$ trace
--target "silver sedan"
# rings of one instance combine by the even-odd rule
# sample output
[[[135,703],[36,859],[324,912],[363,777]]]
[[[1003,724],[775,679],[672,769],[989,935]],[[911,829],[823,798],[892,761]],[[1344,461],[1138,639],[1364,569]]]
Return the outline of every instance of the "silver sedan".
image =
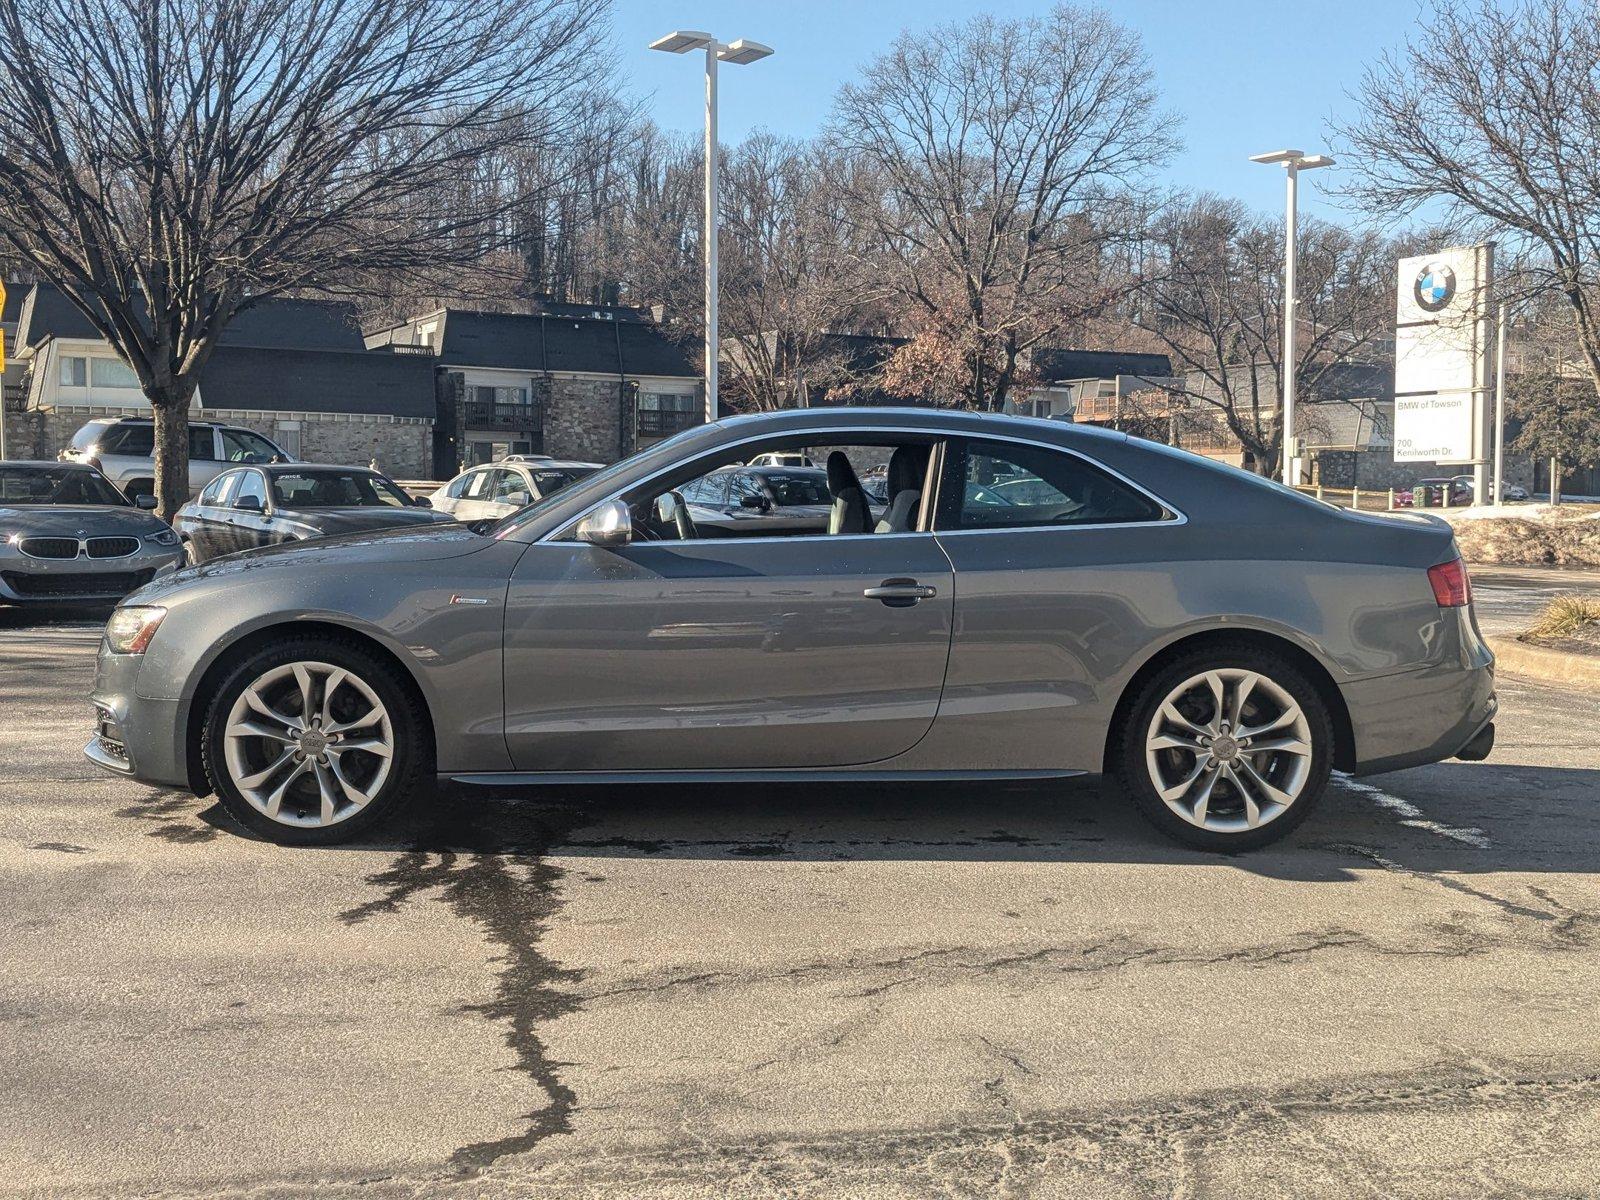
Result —
[[[1165,833],[1206,849],[1249,849],[1286,834],[1308,816],[1334,768],[1359,774],[1490,752],[1496,706],[1492,668],[1450,528],[1433,517],[1342,512],[1264,480],[1164,446],[1071,424],[916,409],[812,409],[731,419],[691,430],[581,481],[481,532],[459,527],[369,533],[230,557],[142,589],[113,614],[98,663],[91,760],[139,781],[211,793],[244,825],[279,842],[324,843],[359,836],[438,779],[473,788],[638,781],[1036,780],[1104,773]],[[765,537],[760,522],[699,528],[683,493],[722,467],[795,450],[827,462],[827,529]],[[870,505],[860,475],[887,462],[882,506]]]

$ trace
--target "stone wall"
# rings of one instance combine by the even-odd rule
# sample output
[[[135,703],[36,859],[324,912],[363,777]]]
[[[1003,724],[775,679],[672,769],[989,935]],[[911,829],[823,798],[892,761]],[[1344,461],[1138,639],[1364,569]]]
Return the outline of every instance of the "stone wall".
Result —
[[[428,478],[432,472],[432,422],[402,421],[370,416],[338,414],[288,414],[207,410],[190,418],[239,425],[273,437],[276,422],[287,417],[300,421],[301,457],[309,461],[365,466],[375,458],[384,472],[398,478]],[[82,425],[98,416],[119,414],[79,409],[47,409],[5,413],[8,458],[54,460]]]
[[[560,458],[609,463],[623,456],[622,415],[624,392],[631,389],[622,380],[554,378],[544,402],[544,453]]]

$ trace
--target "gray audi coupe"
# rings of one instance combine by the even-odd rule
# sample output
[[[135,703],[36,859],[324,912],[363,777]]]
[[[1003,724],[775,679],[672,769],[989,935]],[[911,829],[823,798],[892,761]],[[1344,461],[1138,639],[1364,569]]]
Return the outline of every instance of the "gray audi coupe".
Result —
[[[362,835],[439,779],[470,788],[636,781],[1017,780],[1105,774],[1162,831],[1204,849],[1250,849],[1287,834],[1310,814],[1334,768],[1360,775],[1490,752],[1496,703],[1493,669],[1450,527],[1426,514],[1353,514],[1183,451],[1082,425],[924,409],[836,408],[737,417],[690,429],[493,524],[370,531],[232,555],[143,587],[112,614],[98,659],[90,760],[140,782],[210,794],[250,830],[283,843],[330,843]],[[685,494],[718,469],[793,450],[826,464],[827,524],[766,534],[761,520],[698,526]],[[882,471],[883,502],[870,504],[860,476]]]

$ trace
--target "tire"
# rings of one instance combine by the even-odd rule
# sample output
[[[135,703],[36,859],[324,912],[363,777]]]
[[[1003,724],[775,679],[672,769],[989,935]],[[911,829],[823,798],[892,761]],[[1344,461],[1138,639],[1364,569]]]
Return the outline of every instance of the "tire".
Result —
[[[190,540],[183,538],[182,545],[182,549],[184,565],[190,567],[200,565],[200,560]]]
[[[1139,811],[1161,831],[1176,840],[1202,849],[1225,852],[1258,849],[1287,835],[1308,817],[1326,789],[1333,758],[1334,728],[1326,703],[1304,673],[1286,657],[1251,646],[1223,644],[1181,655],[1162,665],[1141,687],[1128,709],[1113,759],[1114,774]],[[1248,739],[1236,737],[1240,729],[1257,731]],[[1266,742],[1271,749],[1249,750]]]
[[[249,653],[232,666],[210,701],[202,730],[202,762],[224,808],[243,825],[268,840],[284,845],[330,845],[352,840],[397,817],[433,777],[431,725],[419,698],[394,666],[354,642],[326,636],[291,636]],[[308,678],[312,721],[304,721]],[[272,736],[239,733],[240,728],[269,730]]]

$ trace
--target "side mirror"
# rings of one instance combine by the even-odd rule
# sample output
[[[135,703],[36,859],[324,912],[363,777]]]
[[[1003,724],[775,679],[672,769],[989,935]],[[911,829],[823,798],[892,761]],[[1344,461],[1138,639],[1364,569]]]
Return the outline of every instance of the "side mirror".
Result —
[[[432,508],[431,500],[427,497],[416,497],[411,501],[415,507],[424,508]]]
[[[510,494],[506,499],[508,503],[518,508],[526,507],[532,500],[526,491],[519,491]]]
[[[602,547],[615,548],[628,544],[632,539],[632,518],[628,506],[619,500],[611,500],[597,507],[579,521],[575,531],[577,540]]]
[[[258,497],[250,495],[240,497],[234,501],[233,508],[237,510],[259,513],[263,511],[262,501]]]
[[[155,496],[141,493],[134,496],[134,503],[137,508],[144,510],[155,510],[158,506],[158,501]]]
[[[765,513],[771,508],[770,502],[765,496],[757,495],[746,495],[741,497],[739,503],[742,508],[756,510]]]

